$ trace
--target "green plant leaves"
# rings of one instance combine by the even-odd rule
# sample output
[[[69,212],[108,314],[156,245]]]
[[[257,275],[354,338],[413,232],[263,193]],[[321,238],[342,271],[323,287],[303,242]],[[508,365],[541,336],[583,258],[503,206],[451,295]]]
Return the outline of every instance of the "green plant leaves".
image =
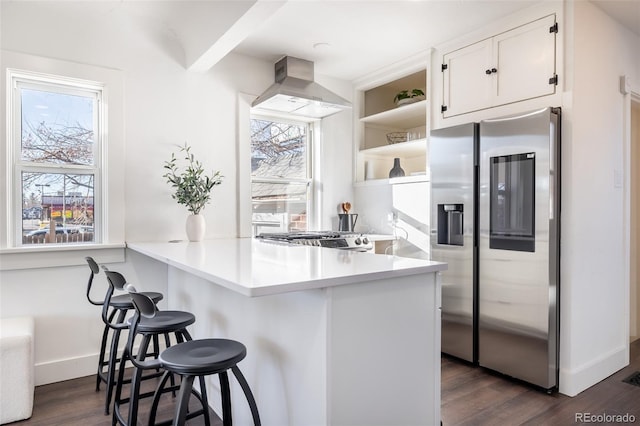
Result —
[[[191,147],[186,144],[179,151],[184,153],[184,159],[186,166],[181,172],[175,153],[171,153],[171,158],[165,162],[163,167],[167,172],[163,176],[175,191],[172,196],[178,203],[186,206],[189,212],[193,214],[199,214],[202,209],[209,203],[211,196],[211,192],[214,187],[221,184],[223,177],[219,171],[213,172],[211,176],[204,174],[204,168],[201,162],[195,159],[195,155],[191,153]]]
[[[419,89],[415,88],[417,89],[412,89],[411,91],[407,90],[403,90],[397,93],[395,97],[394,98],[394,103],[396,103],[400,100],[404,99],[413,98],[419,96],[424,96],[425,94],[423,90]]]

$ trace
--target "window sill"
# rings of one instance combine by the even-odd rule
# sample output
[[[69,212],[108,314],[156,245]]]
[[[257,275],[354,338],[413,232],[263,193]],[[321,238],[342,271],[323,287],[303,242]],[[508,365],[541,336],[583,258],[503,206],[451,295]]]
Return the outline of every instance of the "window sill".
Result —
[[[84,244],[46,245],[39,245],[35,247],[5,248],[0,250],[0,271],[67,266],[86,265],[84,258],[88,256],[95,257],[99,263],[111,263],[124,262],[126,243],[102,244]]]

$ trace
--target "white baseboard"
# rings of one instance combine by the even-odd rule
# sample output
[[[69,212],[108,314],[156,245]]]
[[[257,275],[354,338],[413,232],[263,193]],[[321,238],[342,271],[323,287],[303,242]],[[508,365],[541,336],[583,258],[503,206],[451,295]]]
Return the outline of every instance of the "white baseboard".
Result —
[[[53,383],[92,375],[97,373],[98,354],[94,354],[84,356],[35,364],[35,386]]]
[[[97,368],[99,353],[86,355],[72,358],[39,363],[35,364],[35,376],[34,385],[38,386],[87,376],[97,374]],[[166,349],[163,339],[160,339],[160,350]],[[176,345],[175,337],[171,335],[171,344]],[[134,353],[137,353],[139,346],[134,344]],[[118,357],[122,356],[122,348],[118,352]],[[109,353],[105,354],[108,358]]]
[[[622,346],[590,362],[570,371],[565,369],[560,368],[559,388],[559,392],[572,397],[603,380],[629,364],[628,346]]]

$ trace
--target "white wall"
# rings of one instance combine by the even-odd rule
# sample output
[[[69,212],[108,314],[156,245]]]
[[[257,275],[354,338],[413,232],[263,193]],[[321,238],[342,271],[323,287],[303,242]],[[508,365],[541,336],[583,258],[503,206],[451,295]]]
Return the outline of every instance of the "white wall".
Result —
[[[236,178],[237,108],[238,93],[259,94],[273,82],[273,64],[238,55],[229,55],[207,73],[187,72],[179,62],[185,56],[178,39],[162,22],[134,20],[120,8],[106,2],[1,2],[0,35],[2,49],[122,70],[124,76],[125,164],[110,164],[110,173],[123,173],[125,178],[124,196],[125,240],[130,241],[185,239],[184,224],[188,211],[171,200],[169,187],[162,178],[164,161],[176,146],[188,142],[207,168],[220,170],[225,177],[224,183],[214,189],[212,202],[203,212],[207,219],[207,238],[236,236],[238,183]],[[84,293],[89,270],[84,266],[8,271],[0,272],[0,317],[29,314],[36,318],[36,383],[41,384],[94,373],[101,326],[98,310],[85,300]],[[326,119],[323,123],[323,196],[322,225],[329,228],[337,204],[351,197],[351,116],[347,112]],[[166,267],[127,250],[125,264],[111,265],[111,269],[123,272],[127,278],[142,288],[166,292]],[[348,83],[318,76],[318,81],[347,99],[351,98],[352,88]]]
[[[630,232],[630,331],[630,341],[636,340],[640,335],[640,287],[638,277],[638,268],[640,264],[640,162],[640,102],[633,102],[631,114],[630,179],[631,184],[630,189],[630,222],[631,227]]]
[[[35,384],[39,385],[94,374],[97,368],[98,353],[103,324],[100,318],[101,308],[88,303],[85,294],[90,270],[85,266],[63,267],[5,271],[0,272],[0,318],[19,316],[32,316],[35,321]],[[110,269],[120,271],[140,290],[148,290],[159,291],[166,295],[167,267],[138,254],[128,251],[126,264],[106,264]],[[94,280],[92,295],[93,300],[102,300],[107,288],[105,276],[101,273]],[[166,309],[166,300],[159,305],[162,309]]]
[[[636,82],[640,79],[640,39],[622,27],[589,2],[570,2],[568,25],[573,26],[572,41],[566,50],[574,53],[567,57],[573,81],[564,106],[562,164],[561,318],[561,392],[574,395],[623,367],[629,361],[626,346],[628,327],[628,285],[625,276],[623,221],[624,217],[624,177],[623,148],[624,103],[619,88],[619,76],[626,75]]]

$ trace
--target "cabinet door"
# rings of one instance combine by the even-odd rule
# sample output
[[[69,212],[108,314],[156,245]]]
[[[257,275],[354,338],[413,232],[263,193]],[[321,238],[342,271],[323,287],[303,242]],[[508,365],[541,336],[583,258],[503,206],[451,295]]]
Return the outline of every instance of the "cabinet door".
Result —
[[[493,65],[498,71],[492,75],[495,86],[495,97],[493,105],[500,105],[555,93],[556,83],[549,84],[549,80],[555,76],[555,39],[556,33],[549,30],[555,23],[555,15],[551,15],[494,37],[494,45],[493,50],[494,56]]]
[[[447,109],[442,113],[445,118],[489,107],[493,98],[492,89],[492,79],[490,74],[486,74],[486,70],[491,68],[490,63],[492,56],[492,40],[488,39],[444,55],[443,59],[445,67],[443,71],[443,105]]]

